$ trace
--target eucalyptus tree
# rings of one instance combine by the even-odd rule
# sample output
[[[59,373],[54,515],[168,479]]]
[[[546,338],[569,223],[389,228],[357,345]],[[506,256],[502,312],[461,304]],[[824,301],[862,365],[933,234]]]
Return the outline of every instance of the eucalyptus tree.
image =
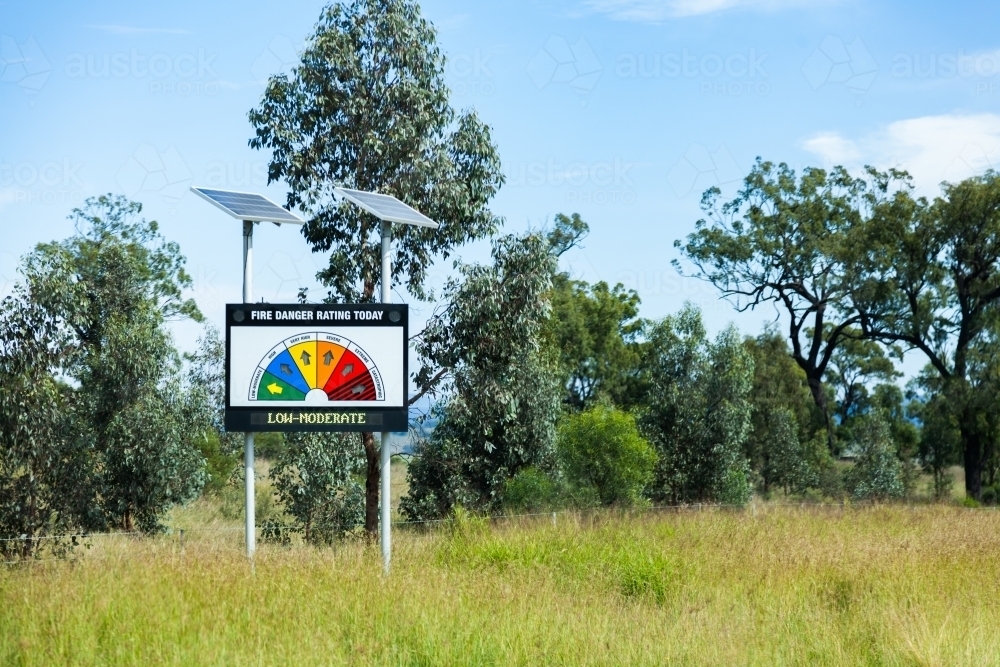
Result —
[[[990,380],[998,307],[1000,303],[1000,174],[991,171],[955,184],[942,184],[942,195],[929,202],[902,191],[885,206],[876,223],[852,237],[851,244],[860,249],[855,259],[857,279],[852,301],[859,314],[858,323],[867,337],[921,351],[941,380],[940,389],[954,415],[960,438],[967,495],[980,500],[984,468],[995,455],[997,444],[995,386]]]
[[[292,433],[287,436],[288,448],[283,451],[269,474],[279,498],[287,514],[295,521],[291,529],[301,533],[305,542],[311,544],[330,544],[338,538],[358,528],[363,520],[363,490],[354,478],[354,474],[364,464],[357,450],[349,447],[347,433]]]
[[[401,511],[413,520],[435,519],[447,514],[456,505],[479,510],[499,509],[506,482],[528,467],[551,468],[555,461],[554,438],[562,394],[555,360],[541,337],[550,311],[549,295],[556,262],[549,241],[538,233],[521,237],[506,236],[494,241],[491,264],[459,264],[459,277],[445,284],[442,302],[415,343],[422,362],[415,378],[421,392],[438,392],[437,422],[431,434],[420,443],[408,470],[409,493],[401,502]]]
[[[305,211],[308,218],[302,231],[316,252],[329,252],[328,265],[317,274],[331,301],[374,301],[380,269],[380,222],[373,216],[336,198],[333,189],[339,186],[394,195],[440,223],[438,230],[393,224],[392,279],[418,298],[426,297],[426,273],[435,260],[447,258],[458,245],[494,234],[502,222],[487,205],[504,181],[490,129],[472,109],[458,113],[451,107],[444,74],[445,58],[436,44],[436,32],[413,0],[350,0],[326,6],[293,71],[271,77],[259,106],[248,113],[256,134],[249,142],[254,149],[270,150],[268,181],[284,181],[289,188],[287,204]],[[362,435],[368,464],[366,488],[366,530],[377,532],[379,452],[371,433]]]
[[[72,351],[72,341],[60,318],[35,302],[21,284],[0,303],[0,557],[8,559],[33,557],[41,548],[62,546],[57,536],[81,529],[91,498],[86,480],[89,467],[88,449],[84,440],[74,435],[74,405],[71,387],[57,379],[59,371]]]
[[[650,329],[648,362],[651,381],[647,408],[642,413],[640,424],[658,456],[650,491],[654,500],[683,503],[708,501],[743,505],[752,495],[751,473],[745,450],[751,427],[753,373],[754,361],[733,326],[726,327],[713,341],[708,338],[699,311],[689,303],[681,312],[654,324]]]
[[[822,437],[816,437],[822,428],[815,416],[817,412],[807,385],[804,373],[790,356],[788,343],[776,328],[770,327],[757,337],[744,339],[744,346],[754,360],[753,386],[750,397],[752,407],[751,428],[744,450],[762,492],[766,494],[777,488],[783,488],[788,493],[801,493],[820,484],[822,473],[829,473],[832,463]]]
[[[79,435],[92,443],[91,484],[94,508],[86,522],[91,528],[103,524],[128,530],[156,528],[160,514],[171,504],[189,498],[201,488],[204,461],[186,437],[186,408],[179,374],[180,362],[165,324],[169,318],[203,319],[194,302],[182,294],[191,284],[178,246],[160,236],[157,224],[141,217],[141,204],[109,195],[89,199],[71,214],[77,233],[64,241],[42,244],[26,257],[23,269],[32,301],[65,325],[72,353],[64,359],[58,371],[72,382],[77,418],[74,425]]]
[[[902,186],[905,175],[894,171],[883,173],[868,169],[865,178],[855,178],[840,166],[830,171],[807,167],[800,176],[784,162],[778,165],[758,159],[734,199],[721,204],[719,188],[707,189],[701,201],[706,215],[685,242],[675,240],[675,244],[696,267],[698,276],[711,282],[742,312],[767,304],[773,305],[787,324],[791,355],[804,372],[812,396],[823,417],[830,451],[835,450],[834,425],[823,380],[837,346],[859,325],[860,317],[851,304],[853,281],[851,255],[858,250],[849,240],[853,229],[867,226],[886,201]]]

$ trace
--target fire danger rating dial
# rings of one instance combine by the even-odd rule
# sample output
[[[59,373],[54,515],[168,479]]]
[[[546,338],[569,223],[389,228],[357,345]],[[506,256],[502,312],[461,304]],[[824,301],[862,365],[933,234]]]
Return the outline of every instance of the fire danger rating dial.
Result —
[[[341,336],[327,332],[312,332],[297,335],[282,341],[273,347],[260,362],[255,370],[250,388],[249,399],[259,401],[307,401],[331,401],[384,401],[384,387],[380,373],[369,355],[355,343]]]

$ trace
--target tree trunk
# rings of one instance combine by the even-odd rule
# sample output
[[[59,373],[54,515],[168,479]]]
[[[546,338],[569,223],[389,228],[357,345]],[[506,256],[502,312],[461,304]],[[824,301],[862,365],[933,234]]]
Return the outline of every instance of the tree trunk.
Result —
[[[373,542],[377,541],[379,525],[380,464],[380,447],[376,443],[375,434],[371,432],[362,432],[362,441],[367,463],[365,489],[365,530],[368,538]],[[367,303],[372,301],[375,293],[376,281],[373,279],[365,281],[362,296],[362,300]],[[367,238],[367,228],[362,223],[361,236],[363,240]]]
[[[362,440],[367,464],[365,489],[366,493],[365,506],[365,530],[369,538],[373,541],[377,540],[379,525],[380,458],[380,448],[376,444],[375,434],[371,432],[362,432]]]
[[[807,378],[809,388],[812,394],[815,404],[819,409],[822,415],[824,421],[824,425],[827,435],[828,449],[831,454],[835,454],[836,446],[834,435],[833,426],[821,378],[809,376]]]
[[[965,427],[960,427],[963,443],[963,452],[965,476],[965,488],[967,496],[979,502],[982,498],[982,482],[984,463],[982,452],[982,444],[978,433],[966,432]],[[967,423],[965,418],[962,423]]]

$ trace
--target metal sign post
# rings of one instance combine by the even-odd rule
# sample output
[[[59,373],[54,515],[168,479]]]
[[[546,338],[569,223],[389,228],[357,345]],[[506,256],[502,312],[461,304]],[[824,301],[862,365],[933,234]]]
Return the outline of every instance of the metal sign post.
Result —
[[[381,432],[380,461],[380,488],[381,502],[380,507],[381,545],[384,573],[388,574],[390,569],[391,551],[391,469],[390,432]],[[391,303],[391,232],[390,221],[381,221],[381,299],[384,305]]]
[[[245,512],[246,548],[247,556],[252,558],[255,552],[255,506],[254,435],[253,431],[246,431],[245,436]],[[243,223],[243,258],[244,262],[243,281],[243,304],[252,304],[252,270],[253,222],[246,219]]]
[[[191,187],[191,191],[231,216],[243,221],[243,304],[252,304],[252,271],[253,227],[256,222],[268,221],[280,226],[282,224],[303,224],[303,220],[297,216],[258,194],[203,188]],[[253,557],[255,550],[255,511],[254,432],[245,431],[245,493],[246,549],[248,557]]]
[[[337,187],[335,192],[351,203],[381,220],[381,299],[384,304],[391,304],[391,222],[436,229],[440,226],[431,219],[390,195],[355,190]],[[384,572],[389,574],[391,561],[391,469],[390,432],[382,432],[380,454],[380,538]]]

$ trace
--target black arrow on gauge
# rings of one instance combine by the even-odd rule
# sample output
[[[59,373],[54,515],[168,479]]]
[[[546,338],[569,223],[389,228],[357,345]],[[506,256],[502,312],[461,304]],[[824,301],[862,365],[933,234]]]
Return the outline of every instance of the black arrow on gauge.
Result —
[[[324,354],[323,359],[324,365],[328,366],[331,365],[333,358],[332,352],[328,351]]]
[[[307,366],[310,365],[310,361],[311,357],[307,351],[303,351],[300,357],[301,361],[302,361],[303,365]]]
[[[291,374],[292,376],[292,371],[289,365],[285,364],[280,364],[280,371],[285,374],[290,376]]]

